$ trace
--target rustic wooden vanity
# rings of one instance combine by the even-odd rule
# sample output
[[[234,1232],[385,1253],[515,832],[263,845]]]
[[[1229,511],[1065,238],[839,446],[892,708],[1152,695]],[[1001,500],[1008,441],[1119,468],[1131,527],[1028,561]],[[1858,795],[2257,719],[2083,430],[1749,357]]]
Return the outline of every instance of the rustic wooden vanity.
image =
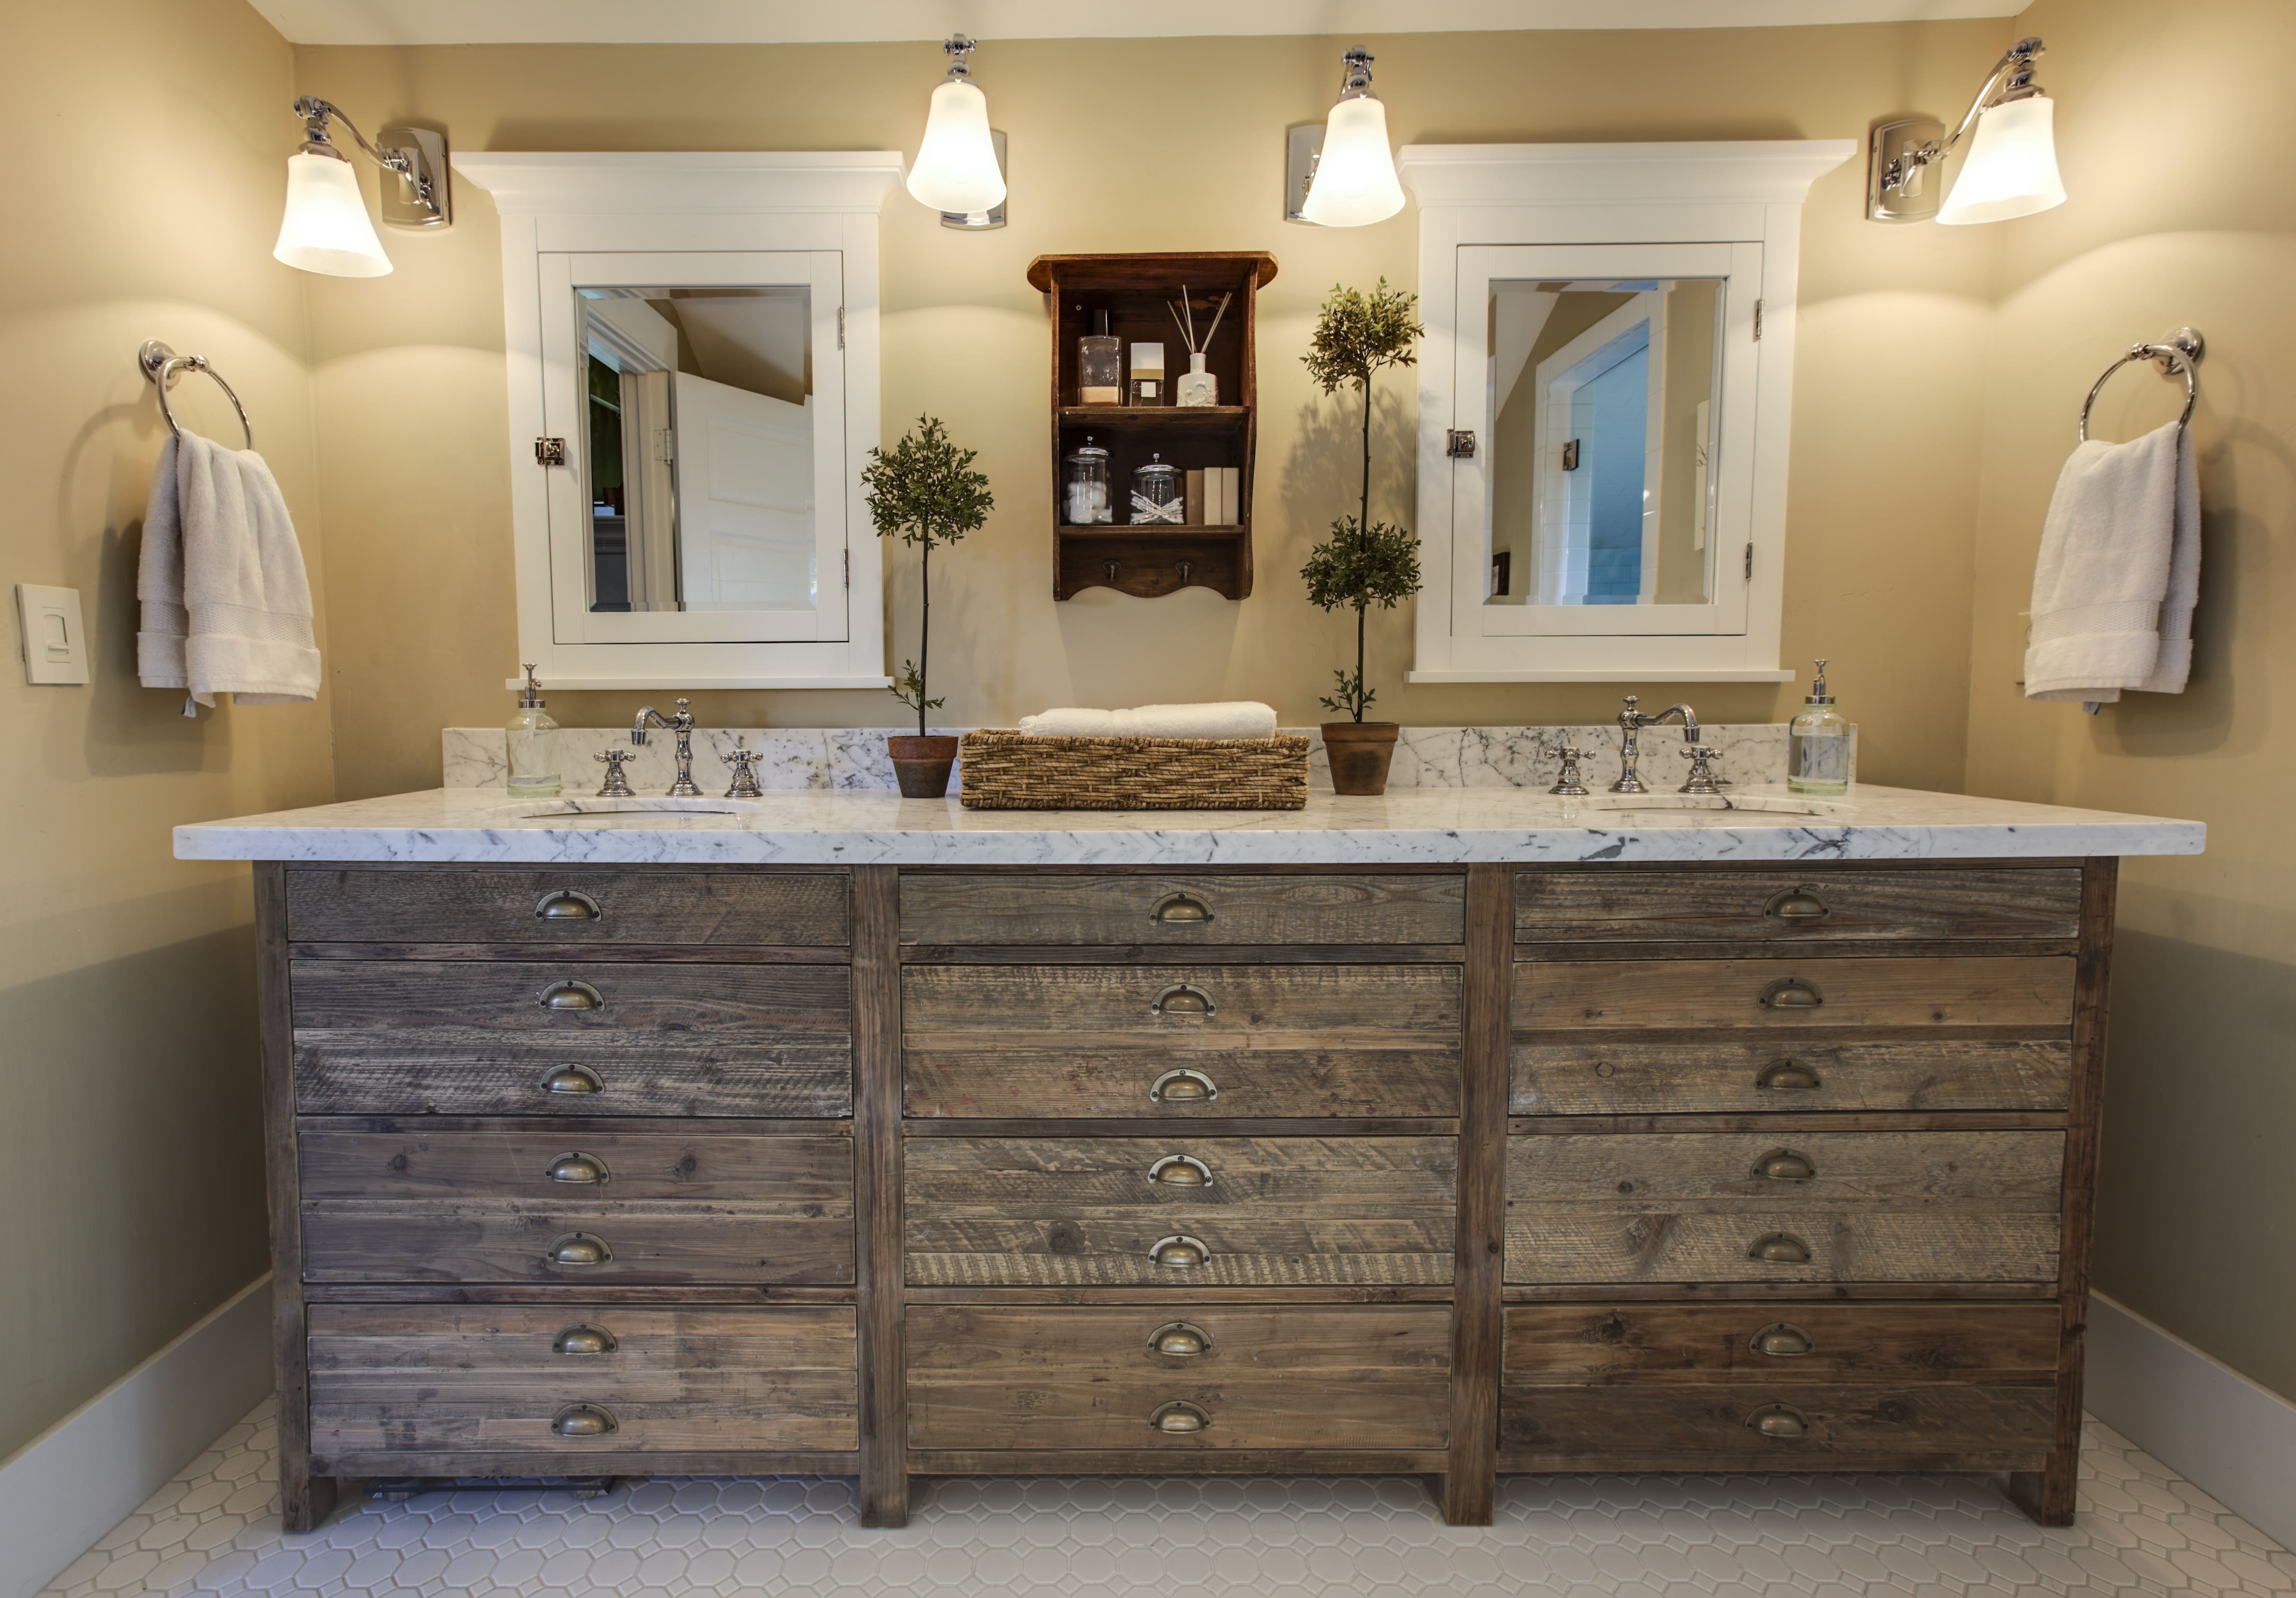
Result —
[[[1486,1521],[1501,1472],[1869,1470],[2002,1472],[2030,1514],[2060,1524],[2072,1514],[2114,858],[1917,859],[1487,861],[1194,866],[695,863],[675,834],[646,861],[326,860],[308,839],[257,863],[286,1521],[308,1528],[361,1478],[807,1472],[857,1476],[865,1521],[900,1524],[913,1474],[1426,1473],[1455,1523]],[[2198,828],[2161,821],[2130,853],[2196,850]],[[257,854],[242,833],[185,852]]]

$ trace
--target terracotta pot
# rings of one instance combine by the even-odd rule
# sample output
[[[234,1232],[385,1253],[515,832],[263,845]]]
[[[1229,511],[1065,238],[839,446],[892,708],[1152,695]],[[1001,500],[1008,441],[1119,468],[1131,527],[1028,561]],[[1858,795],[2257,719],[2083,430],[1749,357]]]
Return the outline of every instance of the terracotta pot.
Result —
[[[947,795],[951,769],[958,754],[959,740],[955,736],[888,736],[888,751],[895,768],[900,794],[906,798],[943,798]]]
[[[1384,793],[1395,744],[1399,731],[1398,724],[1390,722],[1324,723],[1321,729],[1336,793],[1347,795],[1379,795]]]

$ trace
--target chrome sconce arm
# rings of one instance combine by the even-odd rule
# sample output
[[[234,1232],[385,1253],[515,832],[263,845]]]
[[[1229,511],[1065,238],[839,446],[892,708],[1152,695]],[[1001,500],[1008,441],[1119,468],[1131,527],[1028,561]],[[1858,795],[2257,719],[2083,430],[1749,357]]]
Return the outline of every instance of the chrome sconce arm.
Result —
[[[451,226],[451,201],[445,167],[444,137],[428,129],[393,128],[383,129],[384,144],[379,145],[367,138],[340,108],[320,97],[305,95],[295,100],[292,111],[305,121],[306,141],[299,152],[348,161],[330,137],[330,123],[339,124],[365,154],[401,180],[401,194],[384,196],[384,219],[398,227],[439,227]]]
[[[2026,37],[2013,45],[1994,67],[1950,134],[1937,119],[1919,116],[1889,119],[1874,126],[1869,154],[1868,218],[1883,221],[2004,219],[2062,202],[2062,194],[2056,178],[2046,95],[2034,80],[2035,64],[2046,48],[2039,37]],[[2033,110],[2039,126],[2021,131],[2025,147],[2006,155],[1996,152],[1991,187],[2004,183],[2004,161],[2017,166],[2016,175],[2006,179],[2015,198],[1978,215],[1939,217],[1941,195],[1926,173],[1980,128],[1988,112],[2030,100],[2042,103]],[[1965,161],[1964,180],[1988,155],[1980,137]]]

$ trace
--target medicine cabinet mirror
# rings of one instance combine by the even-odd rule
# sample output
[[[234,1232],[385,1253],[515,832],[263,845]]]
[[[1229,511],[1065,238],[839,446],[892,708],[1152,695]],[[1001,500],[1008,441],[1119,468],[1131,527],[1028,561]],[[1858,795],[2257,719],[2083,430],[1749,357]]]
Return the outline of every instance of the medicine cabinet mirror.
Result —
[[[1424,342],[1420,370],[1420,534],[1428,582],[1420,602],[1414,680],[1778,680],[1778,619],[1785,554],[1784,501],[1799,205],[1811,180],[1853,152],[1848,141],[1716,145],[1406,146],[1398,165],[1420,199]]]
[[[876,210],[901,170],[898,154],[458,156],[455,164],[494,194],[503,222],[521,653],[555,688],[883,686],[881,556],[860,498],[857,477],[877,437]]]

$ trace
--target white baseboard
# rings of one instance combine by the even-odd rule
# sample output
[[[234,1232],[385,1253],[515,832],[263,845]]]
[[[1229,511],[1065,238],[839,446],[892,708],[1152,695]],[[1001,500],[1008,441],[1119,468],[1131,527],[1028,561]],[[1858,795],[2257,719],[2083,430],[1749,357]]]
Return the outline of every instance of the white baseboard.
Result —
[[[2087,1322],[2086,1406],[2088,1412],[2288,1548],[2296,1546],[2296,1405],[2106,1296],[2094,1294]]]
[[[269,1274],[246,1288],[0,1464],[0,1598],[31,1598],[262,1399],[272,1388]]]

